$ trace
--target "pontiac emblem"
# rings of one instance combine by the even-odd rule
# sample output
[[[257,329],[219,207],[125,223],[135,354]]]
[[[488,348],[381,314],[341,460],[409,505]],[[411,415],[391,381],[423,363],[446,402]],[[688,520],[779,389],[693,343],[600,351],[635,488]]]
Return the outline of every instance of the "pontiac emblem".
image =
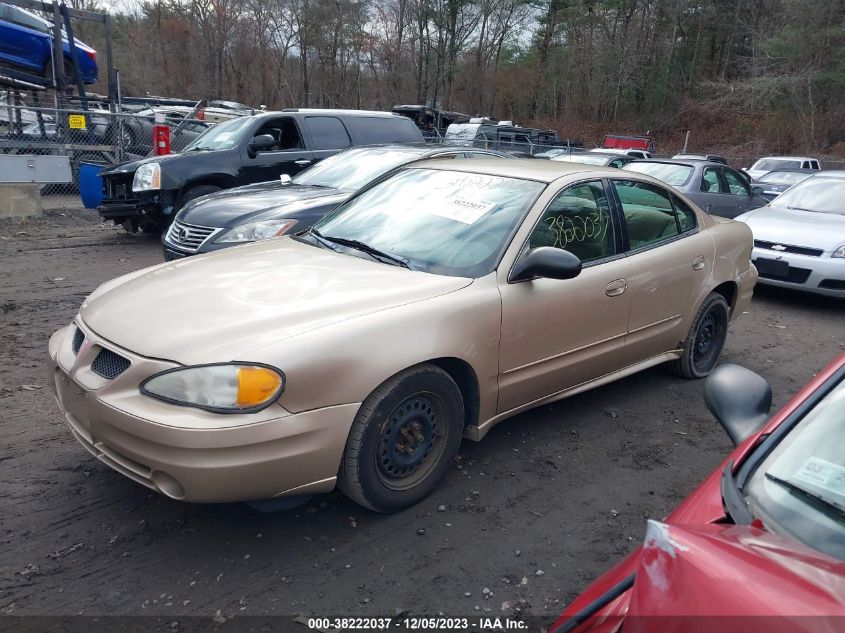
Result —
[[[772,245],[771,249],[777,251],[783,251],[787,250],[787,247],[780,244],[776,244]]]

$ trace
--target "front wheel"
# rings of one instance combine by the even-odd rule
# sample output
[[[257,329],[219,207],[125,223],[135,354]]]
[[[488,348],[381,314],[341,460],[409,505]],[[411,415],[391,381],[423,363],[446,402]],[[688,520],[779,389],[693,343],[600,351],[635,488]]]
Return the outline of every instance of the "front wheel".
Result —
[[[715,366],[723,349],[727,336],[730,310],[727,302],[723,296],[717,293],[712,293],[707,296],[696,314],[684,344],[681,358],[673,362],[672,369],[679,375],[685,378],[694,379],[702,378],[708,375]]]
[[[460,390],[450,375],[435,365],[422,364],[398,374],[381,385],[364,401],[352,426],[340,466],[339,485],[342,491],[355,502],[373,511],[386,513],[400,510],[419,502],[430,494],[444,477],[459,446],[463,432],[464,408]]]

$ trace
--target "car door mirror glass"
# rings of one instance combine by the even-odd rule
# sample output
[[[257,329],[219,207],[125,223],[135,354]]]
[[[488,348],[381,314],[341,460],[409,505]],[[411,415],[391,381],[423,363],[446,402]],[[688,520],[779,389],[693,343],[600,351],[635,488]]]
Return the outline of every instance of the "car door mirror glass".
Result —
[[[752,187],[752,194],[755,196],[761,196],[763,193],[763,187],[758,185]]]
[[[768,419],[772,403],[772,389],[766,380],[750,370],[735,364],[723,364],[713,370],[706,380],[704,386],[704,397],[706,405],[726,431],[736,446],[758,431]]]
[[[520,281],[532,279],[537,277],[562,280],[574,278],[580,274],[582,266],[579,258],[567,250],[551,247],[537,247],[529,250],[522,256],[513,269],[511,276],[511,281]]]

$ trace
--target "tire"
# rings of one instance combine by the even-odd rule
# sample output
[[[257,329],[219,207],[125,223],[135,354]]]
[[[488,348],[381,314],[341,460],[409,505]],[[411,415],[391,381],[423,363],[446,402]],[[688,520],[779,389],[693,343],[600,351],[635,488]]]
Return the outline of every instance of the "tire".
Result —
[[[362,404],[350,430],[339,471],[339,488],[351,499],[362,506],[376,512],[387,513],[404,509],[426,498],[437,486],[447,472],[460,445],[464,426],[464,407],[460,390],[448,373],[432,364],[421,364],[394,376],[377,388]]]
[[[223,188],[213,185],[198,185],[200,186],[191,187],[183,193],[180,199],[180,208],[192,200],[199,197],[220,191]]]
[[[673,361],[671,367],[675,374],[687,379],[697,379],[706,377],[715,366],[723,349],[727,336],[729,321],[730,310],[727,302],[723,296],[717,293],[711,293],[705,299],[694,318],[689,332],[683,346],[683,353],[680,359]]]

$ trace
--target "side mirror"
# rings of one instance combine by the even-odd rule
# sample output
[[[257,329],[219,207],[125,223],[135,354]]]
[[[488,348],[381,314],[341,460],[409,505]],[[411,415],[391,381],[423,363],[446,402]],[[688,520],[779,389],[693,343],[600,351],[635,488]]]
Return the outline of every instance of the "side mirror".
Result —
[[[757,185],[752,187],[752,195],[755,196],[762,196],[764,188],[761,186]]]
[[[251,158],[254,158],[259,152],[268,150],[274,146],[276,142],[273,136],[269,134],[262,134],[254,137],[247,147],[248,153]]]
[[[735,364],[723,364],[714,369],[704,382],[704,397],[706,405],[726,431],[735,445],[739,445],[743,441],[761,429],[768,419],[772,403],[772,389],[766,380],[750,370]]]
[[[518,261],[511,274],[511,281],[520,281],[540,277],[563,280],[573,278],[579,275],[582,267],[580,259],[569,251],[552,247],[539,247],[527,251]]]

